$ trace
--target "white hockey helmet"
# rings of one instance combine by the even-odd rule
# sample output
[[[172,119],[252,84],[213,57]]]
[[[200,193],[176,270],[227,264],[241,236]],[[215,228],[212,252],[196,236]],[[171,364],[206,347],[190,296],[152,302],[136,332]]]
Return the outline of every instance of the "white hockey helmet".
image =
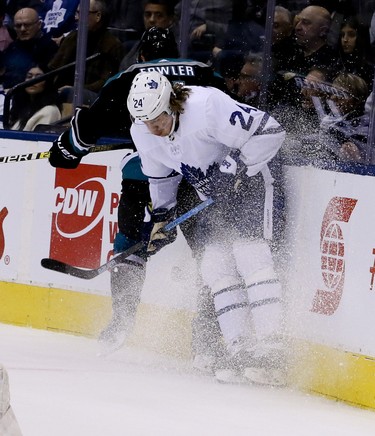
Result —
[[[127,104],[128,109],[133,118],[143,121],[152,121],[164,112],[171,114],[170,101],[171,92],[173,92],[171,84],[165,76],[155,71],[148,72],[139,72],[134,78],[128,95]]]

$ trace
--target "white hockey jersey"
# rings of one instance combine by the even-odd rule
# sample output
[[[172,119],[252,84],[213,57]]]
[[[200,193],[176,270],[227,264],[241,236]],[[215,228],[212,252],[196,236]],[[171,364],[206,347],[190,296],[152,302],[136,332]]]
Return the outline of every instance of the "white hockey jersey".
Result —
[[[254,176],[277,154],[286,134],[277,121],[264,112],[253,107],[237,102],[216,88],[195,86],[190,86],[191,93],[184,106],[184,112],[180,115],[177,129],[171,136],[159,137],[151,134],[145,124],[137,121],[131,126],[131,135],[141,158],[143,171],[149,178],[151,196],[154,208],[175,206],[176,185],[181,177],[171,177],[175,172],[181,174],[195,187],[202,198],[209,196],[215,187],[215,175],[224,159],[232,149],[239,149],[241,153],[240,157],[247,167],[247,176]]]

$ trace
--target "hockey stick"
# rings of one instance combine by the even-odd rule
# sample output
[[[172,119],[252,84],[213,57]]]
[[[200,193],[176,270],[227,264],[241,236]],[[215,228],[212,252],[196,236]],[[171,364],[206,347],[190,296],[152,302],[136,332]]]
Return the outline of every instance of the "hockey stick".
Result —
[[[0,156],[0,163],[4,163],[19,162],[36,160],[43,159],[48,159],[50,155],[50,151],[46,151],[42,152],[35,152],[16,155]],[[96,145],[90,149],[90,153],[95,152],[109,151],[130,148],[131,150],[131,143],[120,143],[116,144],[110,144]]]
[[[82,269],[51,258],[42,258],[41,263],[42,267],[58,272],[59,272],[83,279],[91,279],[121,263],[128,257],[141,249],[145,246],[145,242],[141,241],[131,247],[123,252],[118,254],[106,263],[97,268],[91,269]],[[205,208],[213,203],[213,199],[209,198],[179,217],[167,224],[163,229],[169,231],[176,227],[180,224],[198,213]]]

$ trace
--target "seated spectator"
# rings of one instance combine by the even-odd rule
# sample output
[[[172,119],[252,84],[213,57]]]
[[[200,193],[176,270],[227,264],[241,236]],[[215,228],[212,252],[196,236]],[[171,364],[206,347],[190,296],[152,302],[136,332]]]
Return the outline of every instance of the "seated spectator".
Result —
[[[357,1],[359,4],[359,0],[310,0],[309,5],[321,6],[328,10],[331,16],[331,24],[329,33],[327,36],[328,45],[337,48],[339,45],[340,34],[340,30],[344,17],[352,16],[359,12],[358,9],[358,5],[353,4]]]
[[[146,31],[154,27],[165,29],[172,29],[175,22],[174,5],[171,0],[145,0],[143,4],[143,19],[145,31]],[[139,43],[135,43],[127,54],[123,58],[120,65],[120,70],[126,70],[130,66],[138,61],[138,53]]]
[[[34,64],[46,65],[51,59],[56,52],[58,47],[47,35],[44,35],[41,29],[42,25],[36,10],[31,8],[23,8],[16,12],[14,19],[14,26],[17,37],[8,47],[3,53],[2,60],[2,64],[4,71],[1,79],[4,89],[8,89],[23,81],[29,68]]]
[[[365,80],[370,90],[372,87],[374,72],[374,65],[369,61],[371,51],[369,29],[358,22],[357,18],[352,16],[345,19],[341,27],[339,49],[341,58],[346,72],[360,76]]]
[[[105,0],[90,0],[90,5],[88,19],[87,52],[87,57],[100,52],[101,56],[91,61],[86,63],[86,69],[84,90],[83,97],[83,104],[90,105],[95,99],[98,93],[108,78],[118,72],[120,62],[122,58],[123,52],[122,44],[107,28],[109,13]],[[48,64],[49,70],[54,70],[75,61],[78,35],[78,31],[74,30],[65,37],[60,46],[56,54]],[[56,84],[62,96],[62,101],[71,104],[73,100],[74,92],[74,68],[70,68],[58,74],[56,78]],[[79,5],[76,12],[77,19],[79,19],[80,10]]]
[[[365,102],[369,95],[367,84],[361,77],[348,73],[340,73],[335,79],[332,84],[336,92],[331,95],[329,103],[330,109],[330,113],[323,118],[321,122],[319,134],[306,139],[306,143],[327,151],[341,160],[355,156],[353,145],[348,146],[348,143],[354,144],[356,148],[356,162],[364,162],[367,140],[368,127],[365,127],[364,119],[365,111]]]
[[[361,117],[359,122],[353,133],[341,144],[340,152],[340,156],[343,160],[361,163],[369,163],[369,159],[367,159],[367,153],[371,151],[373,155],[373,149],[369,150],[367,142],[369,131],[370,118],[372,113],[373,103],[373,92],[371,92],[365,103],[364,115]],[[373,158],[371,163],[374,164]]]
[[[338,92],[334,94],[330,97],[330,105],[331,113],[322,119],[321,128],[329,130],[332,125],[338,125],[344,121],[352,123],[364,114],[366,100],[369,96],[369,92],[367,84],[361,77],[348,73],[340,73],[334,80],[332,84],[333,86]]]
[[[188,57],[204,62],[208,62],[212,56],[212,51],[217,44],[226,34],[228,30],[228,24],[232,17],[232,1],[228,0],[191,0],[190,5],[189,21],[190,25],[189,31],[190,41],[188,52]],[[178,1],[175,9],[177,18],[181,20],[182,1]]]
[[[305,77],[313,67],[318,67],[331,72],[330,77],[327,77],[327,81],[331,82],[333,77],[339,73],[342,69],[342,63],[340,63],[338,50],[331,48],[327,43],[327,36],[330,29],[331,20],[328,10],[320,6],[308,6],[301,11],[295,18],[295,25],[294,34],[295,44],[291,44],[290,51],[285,52],[286,56],[279,60],[278,65],[280,75],[276,74],[269,88],[270,95],[269,102],[269,112],[280,106],[299,107],[298,101],[300,94],[293,92],[293,83],[288,79],[296,75]]]
[[[76,29],[76,25],[75,14],[80,0],[45,0],[40,14],[43,25],[43,31],[55,41],[59,45],[64,37],[71,31]]]
[[[308,6],[301,11],[296,17],[296,22],[294,31],[295,39],[297,44],[293,49],[285,69],[304,75],[314,66],[329,68],[337,72],[342,68],[339,62],[338,51],[334,49],[327,44],[327,37],[331,24],[331,19],[329,11],[323,7],[319,6]]]
[[[237,96],[239,100],[254,107],[258,107],[260,90],[261,86],[261,80],[262,68],[263,62],[262,53],[248,53],[244,58],[244,63],[241,69],[239,74],[238,81]]]
[[[272,56],[273,70],[276,72],[280,70],[284,70],[286,67],[286,63],[295,45],[293,33],[294,28],[293,23],[293,17],[291,12],[283,6],[275,6],[274,18],[272,32]]]
[[[51,78],[34,84],[29,87],[16,91],[13,97],[10,113],[11,130],[33,131],[38,125],[45,124],[51,124],[61,119],[61,113],[59,107],[59,99],[58,94]],[[27,73],[25,80],[30,80],[42,76],[45,72],[40,66],[33,66]]]
[[[263,5],[254,4],[254,2],[242,2],[234,1],[233,5],[231,18],[228,22],[228,28],[226,32],[218,35],[215,39],[212,53],[214,65],[220,62],[221,57],[227,57],[226,53],[244,56],[250,52],[259,52],[263,50],[265,27],[265,9]]]

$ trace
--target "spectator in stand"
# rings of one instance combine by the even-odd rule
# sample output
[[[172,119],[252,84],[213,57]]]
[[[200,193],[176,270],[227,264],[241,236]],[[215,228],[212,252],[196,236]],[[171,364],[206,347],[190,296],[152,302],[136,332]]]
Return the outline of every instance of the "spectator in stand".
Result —
[[[228,29],[225,34],[216,38],[215,45],[212,50],[213,61],[216,69],[220,73],[221,63],[222,59],[226,59],[227,57],[239,55],[243,57],[250,52],[258,52],[262,50],[264,39],[264,32],[265,22],[263,13],[264,9],[259,5],[256,7],[250,5],[248,6],[246,1],[237,0],[233,1],[232,16],[228,23]]]
[[[329,82],[342,68],[342,63],[340,66],[338,51],[327,45],[327,36],[330,29],[331,18],[328,10],[320,6],[308,6],[301,11],[295,18],[295,27],[294,32],[295,44],[291,44],[289,54],[286,50],[286,56],[280,61],[278,66],[280,74],[276,75],[269,89],[270,96],[268,109],[276,116],[274,110],[283,107],[299,107],[300,91],[295,86],[293,79],[296,75],[305,77],[313,67],[324,68],[327,72],[331,70],[331,76],[326,78]]]
[[[174,3],[170,0],[145,0],[143,4],[143,17],[144,27],[146,31],[154,27],[165,29],[172,29],[176,21],[174,11]],[[139,43],[135,43],[127,54],[123,58],[120,65],[120,70],[124,70],[138,61]]]
[[[359,123],[354,129],[353,133],[348,137],[345,140],[341,145],[339,154],[341,159],[362,163],[366,163],[367,156],[367,152],[373,152],[373,150],[369,150],[367,142],[371,113],[373,105],[373,93],[371,92],[365,103],[364,115],[359,119]],[[371,162],[368,158],[371,164],[374,164],[374,158]]]
[[[338,51],[334,49],[327,44],[327,37],[331,24],[331,19],[329,11],[323,7],[319,6],[308,6],[301,11],[296,17],[296,23],[294,31],[297,46],[290,57],[289,61],[288,70],[304,75],[314,66],[320,66],[333,69],[339,72],[342,66],[339,64]]]
[[[83,104],[90,105],[94,100],[108,78],[118,72],[119,66],[123,53],[122,43],[107,29],[109,17],[109,11],[105,0],[90,0],[88,19],[87,52],[87,57],[100,52],[100,56],[86,64],[85,87],[83,95]],[[48,65],[50,70],[56,69],[75,61],[78,35],[78,31],[74,30],[68,34],[62,42],[56,54]],[[69,104],[73,102],[74,69],[71,68],[58,74],[56,78],[56,82],[62,97],[62,101]],[[80,10],[79,5],[76,12],[77,21],[79,20]]]
[[[218,41],[223,39],[228,30],[228,24],[232,17],[232,1],[228,0],[191,0],[190,7],[190,27],[189,31],[190,39],[190,45],[188,51],[189,57],[204,62],[208,62],[212,56],[212,52]],[[181,16],[182,3],[180,0],[175,9],[176,15],[180,20]]]
[[[237,96],[239,100],[251,106],[258,107],[259,103],[259,96],[261,85],[261,76],[262,72],[263,60],[262,53],[248,53],[244,59],[244,63],[239,74],[238,81]]]
[[[59,45],[60,45],[63,38],[70,32],[76,29],[75,13],[79,4],[79,0],[45,0],[41,13],[41,17],[43,24],[43,31],[48,35]]]
[[[295,45],[295,41],[293,35],[294,26],[293,25],[293,15],[288,9],[282,6],[275,6],[274,17],[272,32],[272,54],[273,70],[276,72],[285,69],[285,62],[288,58],[292,49]]]
[[[242,8],[242,14],[238,11],[234,12],[236,17],[230,24],[230,28],[221,49],[220,47],[215,47],[213,52],[217,71],[221,74],[221,64],[227,58],[239,56],[245,57],[248,52],[255,52],[259,53],[262,49],[264,37],[264,20],[266,4],[262,5],[259,1],[257,5],[253,4],[251,9],[252,15],[244,21],[245,12]],[[292,36],[293,28],[293,18],[291,12],[287,9],[281,6],[276,6],[274,15],[272,41],[272,53],[273,69],[274,73],[285,68],[285,64],[289,58],[295,42]],[[278,85],[272,90],[272,96],[276,103],[279,99],[278,92]]]
[[[369,90],[365,81],[360,76],[345,72],[338,75],[332,83],[333,87],[340,92],[338,92],[333,94],[330,98],[332,103],[330,104],[331,112],[328,116],[323,118],[321,125],[321,128],[325,129],[325,128],[329,129],[332,124],[337,125],[343,122],[356,123],[356,120],[364,114],[366,100],[369,96]]]
[[[362,26],[359,22],[357,18],[352,16],[345,19],[341,27],[340,38],[340,43],[339,47],[341,59],[344,65],[345,71],[362,77],[366,82],[370,90],[372,87],[374,72],[374,66],[370,61],[370,54],[371,50],[369,30],[367,26]]]
[[[56,52],[59,46],[41,31],[42,26],[37,11],[31,8],[22,8],[14,15],[14,26],[17,36],[16,38],[3,53],[2,62],[4,70],[1,80],[3,84],[4,89],[8,89],[23,81],[27,73],[31,66],[36,64],[45,65],[49,62]]]
[[[361,77],[348,73],[340,73],[332,83],[335,91],[330,97],[329,105],[330,109],[330,113],[323,118],[320,125],[320,130],[318,134],[306,139],[305,142],[322,151],[329,152],[331,156],[341,160],[353,159],[358,162],[364,162],[367,140],[368,126],[364,121],[366,99],[369,97],[369,91],[366,83]]]
[[[45,124],[51,124],[61,119],[61,114],[58,101],[59,101],[57,90],[54,85],[52,79],[39,82],[21,90],[15,92],[12,101],[10,116],[11,130],[33,131],[38,125]],[[31,80],[41,76],[46,72],[39,66],[33,66],[27,73],[25,80]]]

